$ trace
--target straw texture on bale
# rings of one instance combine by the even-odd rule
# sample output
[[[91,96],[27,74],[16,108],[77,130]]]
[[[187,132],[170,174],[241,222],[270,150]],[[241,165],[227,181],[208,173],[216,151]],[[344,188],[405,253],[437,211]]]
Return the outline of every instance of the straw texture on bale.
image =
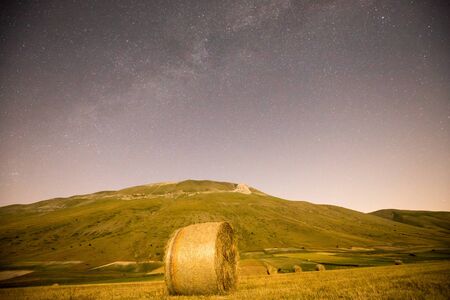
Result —
[[[324,271],[326,270],[325,266],[321,264],[317,264],[315,267],[315,270],[318,271]]]
[[[230,224],[226,222],[210,222],[206,223],[194,224],[175,231],[167,244],[165,259],[165,279],[168,290],[171,295],[193,295],[224,294],[236,288],[237,279],[237,264],[238,254],[234,236],[233,230]]]

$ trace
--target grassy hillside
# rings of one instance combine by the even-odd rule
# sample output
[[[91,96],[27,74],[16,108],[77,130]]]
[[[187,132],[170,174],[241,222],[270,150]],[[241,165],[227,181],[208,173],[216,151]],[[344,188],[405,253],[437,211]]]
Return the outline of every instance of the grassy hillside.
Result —
[[[370,213],[374,215],[401,223],[407,224],[424,228],[428,228],[445,232],[450,233],[450,212],[434,211],[422,211],[406,210],[388,209],[384,209]]]
[[[339,207],[326,205],[317,205],[301,201],[289,201],[270,196],[251,188],[251,194],[236,192],[237,184],[220,182],[190,180],[177,183],[165,183],[133,187],[118,191],[109,191],[43,201],[28,205],[14,205],[0,208],[0,265],[23,261],[82,261],[87,268],[122,260],[135,260],[140,261],[161,260],[168,237],[175,229],[192,223],[225,220],[231,222],[237,233],[240,251],[254,251],[269,248],[318,248],[390,246],[395,247],[410,246],[449,247],[449,235],[436,229],[413,226]]]

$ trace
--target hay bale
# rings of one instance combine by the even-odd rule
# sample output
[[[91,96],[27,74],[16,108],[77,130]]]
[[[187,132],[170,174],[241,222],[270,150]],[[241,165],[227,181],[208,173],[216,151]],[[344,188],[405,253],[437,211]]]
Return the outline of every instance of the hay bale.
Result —
[[[293,265],[295,266],[293,268],[295,273],[301,273],[302,271],[302,270],[301,266],[297,265]]]
[[[238,254],[234,236],[233,230],[230,224],[226,222],[209,222],[207,223],[193,224],[175,231],[167,244],[165,259],[165,280],[168,290],[171,295],[218,294],[223,294],[232,290],[236,287],[237,279],[237,264]]]
[[[325,266],[321,264],[317,264],[315,267],[315,270],[318,271],[324,271],[326,270]]]
[[[403,264],[402,260],[396,260],[394,261],[395,265],[402,265]]]
[[[278,269],[274,266],[268,263],[265,263],[266,271],[267,275],[273,275],[278,274]]]

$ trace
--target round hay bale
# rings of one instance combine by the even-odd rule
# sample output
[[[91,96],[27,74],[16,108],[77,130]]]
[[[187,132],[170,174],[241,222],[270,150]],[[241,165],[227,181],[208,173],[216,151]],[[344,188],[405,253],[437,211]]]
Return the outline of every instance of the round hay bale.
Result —
[[[302,271],[302,270],[301,266],[297,265],[293,265],[295,266],[293,268],[295,273],[301,273]]]
[[[402,265],[403,264],[402,260],[396,260],[394,261],[395,265]]]
[[[194,295],[223,294],[235,289],[237,281],[237,264],[238,254],[235,240],[233,230],[230,224],[226,222],[210,222],[206,223],[194,224],[175,231],[167,244],[165,259],[165,281],[170,295]]]
[[[273,275],[278,274],[278,269],[274,266],[266,262],[264,264],[266,268],[266,271],[267,275]]]
[[[315,270],[318,271],[324,271],[326,270],[325,266],[321,264],[317,264],[315,267]]]

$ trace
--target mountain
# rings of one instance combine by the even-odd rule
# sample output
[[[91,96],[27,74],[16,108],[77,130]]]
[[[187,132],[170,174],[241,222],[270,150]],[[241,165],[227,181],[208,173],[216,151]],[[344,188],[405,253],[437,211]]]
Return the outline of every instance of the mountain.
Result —
[[[251,251],[277,247],[316,248],[395,246],[423,246],[436,247],[449,245],[449,233],[426,227],[419,227],[401,223],[372,214],[367,214],[340,207],[328,205],[318,205],[302,201],[289,201],[274,197],[242,184],[222,182],[189,180],[175,183],[162,183],[138,186],[116,191],[105,191],[92,194],[47,200],[27,205],[12,205],[0,208],[0,264],[22,261],[61,261],[78,260],[94,265],[124,260],[162,260],[166,241],[175,229],[192,223],[225,220],[231,222],[237,232],[239,251]]]
[[[373,215],[398,222],[424,228],[435,229],[450,234],[450,212],[438,211],[422,211],[406,210],[388,209],[384,209],[370,213]]]

